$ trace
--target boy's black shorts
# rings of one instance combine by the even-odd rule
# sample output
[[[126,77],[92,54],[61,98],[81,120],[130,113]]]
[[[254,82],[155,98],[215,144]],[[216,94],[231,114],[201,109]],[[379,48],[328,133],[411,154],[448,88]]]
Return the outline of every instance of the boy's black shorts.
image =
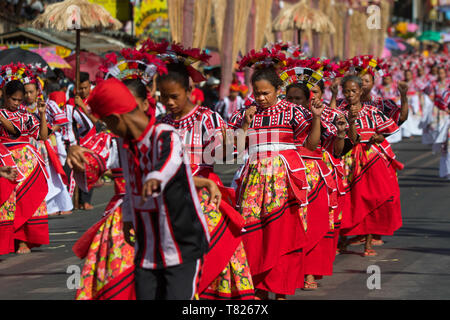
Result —
[[[192,262],[187,262],[177,266],[160,269],[147,269],[136,267],[135,272],[135,277],[136,299],[139,300],[192,300],[196,291],[200,267],[200,259]]]

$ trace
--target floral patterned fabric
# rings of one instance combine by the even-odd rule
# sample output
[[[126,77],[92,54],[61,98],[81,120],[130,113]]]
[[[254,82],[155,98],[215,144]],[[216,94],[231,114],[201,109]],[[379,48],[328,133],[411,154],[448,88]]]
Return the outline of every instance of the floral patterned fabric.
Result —
[[[312,190],[316,187],[319,182],[321,178],[321,174],[318,166],[316,161],[312,159],[304,159],[306,170],[306,174],[307,180],[310,190]],[[329,208],[329,218],[330,230],[334,230],[334,209]],[[303,207],[299,215],[304,216],[303,220],[307,221],[307,216],[308,206]],[[323,158],[329,169],[332,170],[331,164],[325,152]],[[307,228],[304,229],[307,231]]]
[[[229,263],[215,280],[210,285],[207,289],[200,297],[206,299],[243,299],[254,299],[254,288],[246,255],[242,241],[231,258]]]
[[[121,207],[118,207],[115,211],[110,214],[98,230],[90,246],[81,275],[81,285],[76,295],[76,300],[88,300],[97,299],[98,294],[103,290],[104,291],[112,280],[117,278],[129,269],[134,267],[134,248],[126,243],[122,229],[123,224]]]
[[[241,197],[241,213],[245,220],[247,225],[261,220],[266,215],[280,207],[288,200],[287,172],[283,161],[278,155],[277,157],[261,159],[249,164],[248,173],[245,177],[242,183],[243,189],[243,193]]]
[[[254,299],[254,289],[249,267],[246,256],[242,240],[231,257],[229,262],[218,276],[208,287],[204,292],[200,293],[200,299]],[[206,189],[201,189],[198,193],[202,211],[205,215],[210,235],[212,233],[223,218],[221,213],[209,202],[210,197]]]
[[[347,188],[352,184],[353,180],[360,175],[364,166],[372,159],[379,154],[374,148],[362,148],[357,150],[353,149],[343,156],[344,172],[345,179],[344,180],[344,184]]]
[[[16,190],[19,188],[26,179],[34,170],[39,164],[34,154],[30,151],[29,147],[24,146],[24,147],[11,150],[11,155],[18,168],[25,178],[22,182],[17,185]],[[13,221],[14,219],[16,207],[16,191],[13,191],[10,197],[0,208],[0,221]],[[47,212],[45,198],[40,206],[33,215],[33,217],[40,217],[47,216]]]

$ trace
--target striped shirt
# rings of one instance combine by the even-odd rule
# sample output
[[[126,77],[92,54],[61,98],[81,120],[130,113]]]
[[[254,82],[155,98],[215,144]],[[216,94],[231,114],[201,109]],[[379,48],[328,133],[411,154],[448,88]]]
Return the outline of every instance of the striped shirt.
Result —
[[[40,130],[40,123],[36,116],[22,109],[18,109],[15,111],[10,111],[6,109],[0,109],[0,115],[11,122],[16,129],[19,133],[16,137],[8,131],[4,126],[0,126],[0,136],[4,138],[15,139],[22,137],[25,139],[31,137],[37,140],[39,136]]]
[[[154,125],[150,123],[140,138],[119,148],[120,159],[126,182],[126,193],[123,206],[123,221],[133,221],[136,232],[136,253],[135,262],[138,267],[149,269],[159,269],[174,266],[201,258],[207,251],[209,239],[209,235],[205,218],[202,212],[194,184],[188,160],[183,151],[180,138],[174,128],[165,124]],[[141,193],[144,183],[151,179],[160,180],[160,191],[142,203]]]
[[[355,122],[357,132],[361,137],[361,142],[368,142],[371,136],[376,133],[378,134],[382,134],[386,136],[393,134],[399,130],[399,128],[393,119],[389,118],[383,113],[378,109],[369,104],[364,103],[360,111],[358,112],[358,116]],[[348,118],[349,114],[349,110],[345,109],[347,110],[343,110],[344,115]]]
[[[312,118],[312,114],[309,110],[281,99],[277,104],[265,109],[258,107],[252,122],[249,127],[248,132],[250,150],[261,149],[268,149],[270,145],[279,145],[285,148],[296,148],[296,146],[303,146],[309,136]],[[229,126],[236,129],[241,128],[245,115],[245,110],[241,110],[233,115],[230,120]],[[334,125],[327,123],[323,127],[322,138],[327,139],[336,131]]]
[[[228,126],[219,114],[206,107],[201,106],[197,106],[188,114],[179,120],[175,120],[172,115],[168,115],[161,119],[161,123],[168,124],[176,128],[182,140],[185,151],[188,155],[192,171],[195,173],[198,169],[206,167],[213,169],[214,163],[215,150],[221,143],[221,133],[220,129]]]
[[[53,126],[54,125],[63,125],[69,122],[66,115],[53,100],[46,100],[46,119],[49,125]],[[35,115],[39,119],[40,117],[39,112],[37,109],[37,103],[30,105],[22,105],[19,107],[21,110],[29,112]]]
[[[69,141],[70,145],[76,144],[79,139],[86,136],[91,130],[95,130],[95,126],[86,114],[78,108],[74,107],[73,105],[67,104],[66,109],[66,115],[69,122],[67,129],[63,134],[64,140]]]
[[[372,106],[376,108],[380,111],[387,117],[393,119],[395,123],[399,124],[401,107],[394,101],[390,99],[385,99],[381,97],[375,97],[371,96],[370,100],[363,102],[366,104]],[[337,101],[337,110],[342,111],[347,110],[348,104],[345,99],[341,99]]]

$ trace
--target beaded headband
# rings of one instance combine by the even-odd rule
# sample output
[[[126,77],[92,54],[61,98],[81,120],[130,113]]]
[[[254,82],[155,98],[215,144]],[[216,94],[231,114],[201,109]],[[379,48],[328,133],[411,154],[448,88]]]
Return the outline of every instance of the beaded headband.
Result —
[[[19,62],[6,65],[0,67],[0,88],[2,88],[9,82],[14,80],[18,80],[24,84],[24,85],[32,83],[36,84],[38,88],[39,93],[42,94],[43,90],[43,83],[39,76],[46,73],[48,67],[41,68],[39,64],[30,64],[26,65]]]
[[[142,52],[135,49],[127,49],[121,49],[121,54],[124,59],[119,59],[115,53],[113,53],[106,55],[104,63],[99,69],[105,73],[105,80],[111,77],[121,80],[132,79],[139,79],[146,85],[152,82],[153,78],[156,74],[167,74],[167,68],[164,62],[155,56],[148,53]]]
[[[387,68],[387,64],[381,65],[381,60],[373,58],[373,56],[369,55],[363,55],[361,56],[357,56],[353,58],[346,61],[341,62],[340,68],[344,71],[348,71],[352,73],[356,73],[358,76],[362,76],[368,73],[374,76],[377,74],[380,76],[388,76]]]

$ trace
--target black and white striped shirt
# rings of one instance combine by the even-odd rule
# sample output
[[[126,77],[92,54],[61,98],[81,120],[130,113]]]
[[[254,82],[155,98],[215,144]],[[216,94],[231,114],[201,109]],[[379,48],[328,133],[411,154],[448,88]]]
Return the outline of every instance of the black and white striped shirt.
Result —
[[[140,138],[119,149],[120,156],[126,182],[126,194],[123,206],[123,221],[133,221],[136,233],[136,255],[135,262],[138,267],[149,269],[158,269],[178,265],[188,261],[193,261],[202,257],[208,250],[209,234],[205,218],[202,212],[193,179],[187,156],[183,152],[181,139],[173,127],[165,124],[149,125]],[[145,203],[140,202],[143,184],[150,179],[158,179],[161,183],[160,193],[149,198]]]

